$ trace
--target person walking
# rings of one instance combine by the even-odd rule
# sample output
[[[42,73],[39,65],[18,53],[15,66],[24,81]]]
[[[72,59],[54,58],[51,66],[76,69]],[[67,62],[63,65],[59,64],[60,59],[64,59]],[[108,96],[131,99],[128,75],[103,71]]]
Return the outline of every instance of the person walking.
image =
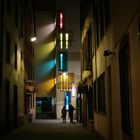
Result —
[[[73,114],[74,108],[70,103],[69,108],[69,112],[70,122],[73,123]]]
[[[63,120],[64,123],[66,123],[66,115],[67,111],[66,113],[66,107],[64,105],[61,111],[61,116]]]

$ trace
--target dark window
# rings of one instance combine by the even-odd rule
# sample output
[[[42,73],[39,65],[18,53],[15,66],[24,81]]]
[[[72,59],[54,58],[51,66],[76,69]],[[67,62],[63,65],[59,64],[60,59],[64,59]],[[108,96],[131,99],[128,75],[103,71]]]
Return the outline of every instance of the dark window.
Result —
[[[110,0],[100,0],[96,3],[95,7],[95,11],[94,9],[95,13],[95,23],[96,35],[97,49],[99,46],[99,44],[102,40],[106,30],[107,30],[107,28],[110,22]]]
[[[18,25],[18,5],[16,1],[15,2],[15,22],[16,28]]]
[[[47,113],[52,112],[52,98],[50,97],[37,97],[36,100],[36,113]]]
[[[14,65],[16,70],[17,68],[17,45],[15,43],[15,64]]]
[[[20,56],[21,54],[20,58],[21,56],[20,60],[21,58],[20,65],[20,69],[22,72],[23,68],[23,60],[22,62],[23,58],[23,53],[21,52]]]
[[[34,108],[35,102],[34,103],[35,98],[34,97],[35,97],[33,93],[33,108]]]
[[[10,112],[10,82],[8,81],[6,81],[5,86],[5,117],[6,125],[6,129],[9,129],[10,127],[10,116],[9,118]]]
[[[105,80],[104,82],[105,78],[104,79],[105,75],[104,72],[97,80],[98,95],[98,111],[101,112],[105,112]]]
[[[10,53],[11,43],[11,39],[10,34],[7,30],[6,37],[6,61],[9,65],[10,63]]]
[[[88,118],[89,120],[93,120],[93,88],[94,87],[90,86],[88,92]]]
[[[0,90],[2,86],[2,82],[3,70],[3,66],[2,68],[3,62],[3,37],[4,23],[3,24],[4,20],[3,21],[4,17],[4,1],[2,0],[0,0],[0,16],[1,20],[0,27]]]
[[[95,13],[95,23],[96,37],[96,44],[98,48],[99,45],[99,16],[98,7],[97,9],[98,5],[96,5],[95,10],[96,8]]]
[[[17,125],[18,121],[17,123],[18,117],[18,88],[15,84],[14,87],[14,94],[13,99],[14,97],[13,102],[13,112],[14,110],[13,114],[14,122],[14,127],[17,128]]]
[[[94,111],[97,111],[97,99],[96,95],[97,97],[96,92],[96,80],[93,84],[93,90],[94,102]]]
[[[133,136],[131,135],[133,135],[133,131],[132,114],[132,110],[131,95],[131,91],[130,86],[131,88],[130,79],[130,68],[129,61],[130,63],[129,49],[129,45],[128,40],[124,40],[121,45],[121,48],[119,52],[119,62],[120,78],[120,88],[121,104],[121,119],[122,129],[125,134]]]
[[[88,52],[89,60],[93,59],[92,58],[92,29],[90,24],[90,27],[88,31]]]
[[[104,4],[105,10],[105,30],[106,30],[110,22],[110,0],[105,0],[105,6]]]
[[[11,9],[11,0],[7,0],[6,3],[7,1],[7,10],[9,13],[10,15]]]
[[[21,16],[21,20],[20,27],[21,25],[20,30],[21,37],[23,37],[23,26],[24,28],[23,23],[23,16]]]
[[[100,0],[99,7],[100,13],[99,11],[100,21],[100,40],[102,40],[104,33],[104,5],[103,0]]]

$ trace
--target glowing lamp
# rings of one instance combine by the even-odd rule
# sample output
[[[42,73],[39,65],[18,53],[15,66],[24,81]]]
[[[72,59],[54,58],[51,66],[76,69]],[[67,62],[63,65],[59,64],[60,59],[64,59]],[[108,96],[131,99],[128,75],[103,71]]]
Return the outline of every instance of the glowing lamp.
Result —
[[[32,42],[36,41],[36,37],[31,37],[30,41]]]
[[[63,12],[59,13],[59,27],[62,31],[63,27],[63,21],[64,23],[63,18],[63,13],[61,13]]]

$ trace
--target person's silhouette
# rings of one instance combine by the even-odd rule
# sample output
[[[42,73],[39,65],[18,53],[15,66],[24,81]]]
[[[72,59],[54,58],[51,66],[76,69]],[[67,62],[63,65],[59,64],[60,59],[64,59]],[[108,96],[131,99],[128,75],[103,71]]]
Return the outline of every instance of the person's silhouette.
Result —
[[[73,112],[74,108],[70,103],[69,108],[69,112],[70,122],[73,123]]]
[[[66,107],[64,105],[61,111],[63,122],[67,123],[66,122]]]

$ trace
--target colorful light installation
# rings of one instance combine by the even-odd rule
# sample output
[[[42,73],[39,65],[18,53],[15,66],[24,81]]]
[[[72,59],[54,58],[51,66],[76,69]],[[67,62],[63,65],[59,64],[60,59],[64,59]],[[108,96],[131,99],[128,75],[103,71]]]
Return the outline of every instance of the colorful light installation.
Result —
[[[65,34],[61,32],[59,35],[60,47],[60,49],[68,49],[69,47],[69,33],[65,33]],[[64,46],[65,46],[65,47],[64,48]]]
[[[60,33],[60,49],[63,49],[63,33]]]
[[[66,47],[67,50],[69,46],[69,34],[67,32],[65,35],[65,39],[66,43],[65,41]]]
[[[63,54],[60,54],[60,70],[63,70]]]
[[[64,17],[63,19],[63,14],[64,13],[60,12],[59,17],[59,21],[60,21],[59,25],[59,29],[62,30],[63,29],[63,25],[64,19],[63,21]]]
[[[63,72],[67,71],[67,52],[60,52],[58,53],[58,57],[59,65],[58,70]]]

